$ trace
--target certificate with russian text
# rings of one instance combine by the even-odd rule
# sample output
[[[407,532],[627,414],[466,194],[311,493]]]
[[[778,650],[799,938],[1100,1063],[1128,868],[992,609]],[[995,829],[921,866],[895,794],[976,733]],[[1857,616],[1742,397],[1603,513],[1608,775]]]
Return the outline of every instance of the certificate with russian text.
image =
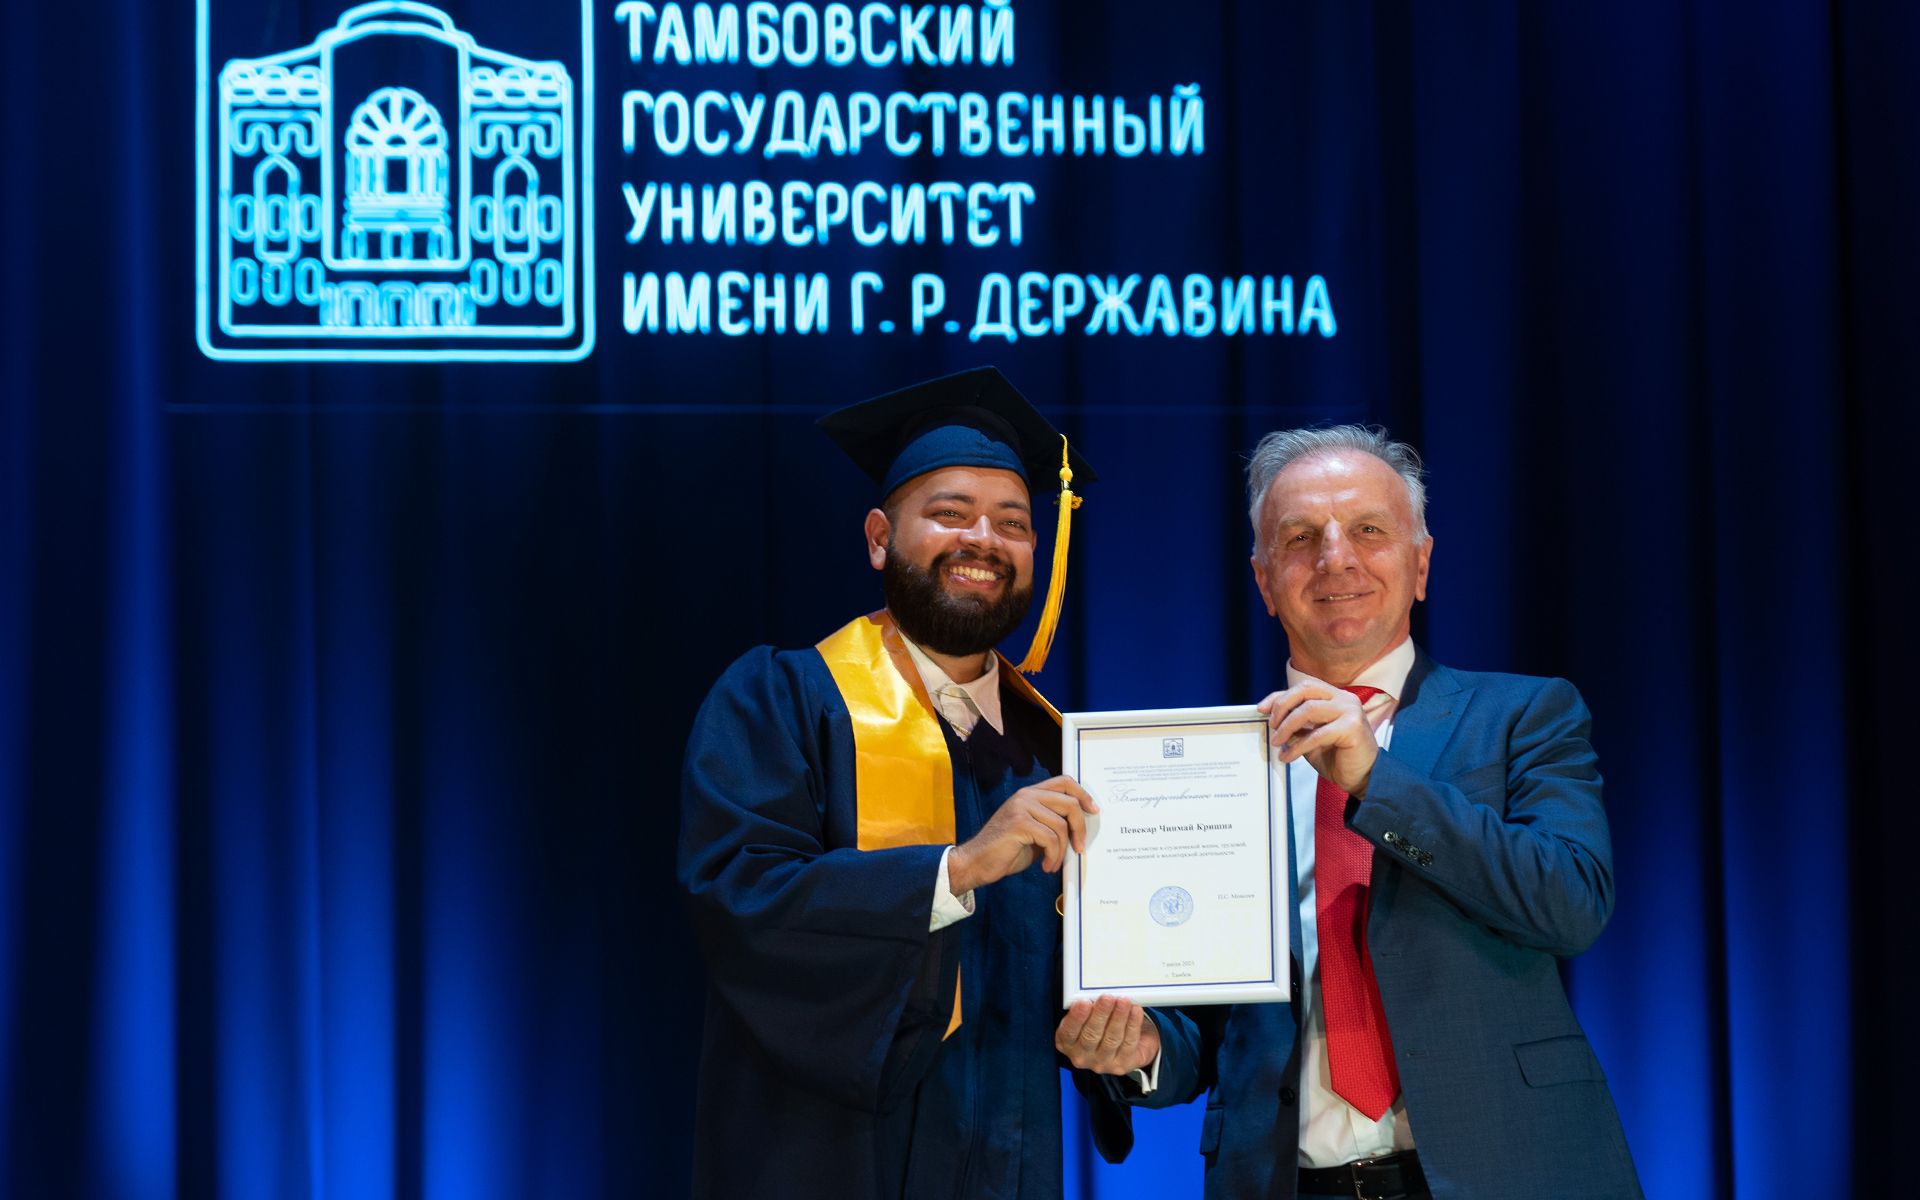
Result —
[[[1089,791],[1102,811],[1089,817],[1086,851],[1068,854],[1064,872],[1064,1002],[1108,994],[1156,1005],[1277,1002],[1289,1000],[1286,773],[1269,743],[1267,719],[1249,706],[1064,714],[1063,769]]]

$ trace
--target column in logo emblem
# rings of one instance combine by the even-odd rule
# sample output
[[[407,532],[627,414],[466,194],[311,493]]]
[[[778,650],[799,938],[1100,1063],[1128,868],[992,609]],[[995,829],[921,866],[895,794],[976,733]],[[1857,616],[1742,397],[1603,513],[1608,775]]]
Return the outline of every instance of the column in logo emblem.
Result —
[[[210,101],[201,121],[200,341],[207,354],[223,358],[336,359],[579,358],[592,347],[591,128],[591,0],[581,0],[579,34],[564,59],[524,58],[485,47],[440,9],[410,0],[384,0],[347,9],[310,44],[279,53],[214,54],[258,22],[221,23],[227,0],[199,0],[203,92]]]

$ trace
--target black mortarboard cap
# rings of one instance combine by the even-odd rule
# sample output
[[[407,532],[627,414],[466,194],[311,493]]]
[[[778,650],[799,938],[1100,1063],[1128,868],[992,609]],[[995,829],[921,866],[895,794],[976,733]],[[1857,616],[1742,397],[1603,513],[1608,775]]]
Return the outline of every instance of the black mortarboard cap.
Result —
[[[985,366],[912,385],[841,409],[820,418],[818,425],[879,485],[883,498],[907,481],[933,470],[957,465],[1013,470],[1028,481],[1030,491],[1051,491],[1061,467],[1062,436],[996,367]],[[1077,450],[1068,449],[1074,483],[1093,482],[1097,477]]]

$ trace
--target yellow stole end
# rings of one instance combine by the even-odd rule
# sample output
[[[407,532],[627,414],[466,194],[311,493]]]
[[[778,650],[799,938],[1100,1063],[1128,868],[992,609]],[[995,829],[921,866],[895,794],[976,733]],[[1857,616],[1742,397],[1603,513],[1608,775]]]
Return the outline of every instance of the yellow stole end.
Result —
[[[856,847],[863,850],[956,842],[952,767],[940,721],[891,615],[884,609],[852,621],[816,645],[851,715],[856,757]],[[1002,656],[1001,677],[1011,689],[1044,711],[1058,724],[1061,716]],[[953,1010],[944,1041],[962,1022],[960,981],[957,977]]]
[[[940,722],[890,614],[883,610],[852,621],[816,645],[849,710],[856,753],[857,848],[868,850],[914,845],[951,844],[956,840],[952,768]],[[960,982],[957,977],[954,1006],[945,1038],[962,1024]]]
[[[890,614],[882,610],[849,623],[816,645],[849,709],[856,748],[857,846],[861,850],[953,842],[956,831],[950,759],[939,720]]]

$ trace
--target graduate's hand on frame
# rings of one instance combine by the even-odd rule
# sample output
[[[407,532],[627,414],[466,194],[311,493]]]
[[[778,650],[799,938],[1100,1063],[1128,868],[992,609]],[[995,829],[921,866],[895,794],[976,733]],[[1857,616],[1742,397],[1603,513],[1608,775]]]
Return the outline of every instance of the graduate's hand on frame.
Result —
[[[1023,870],[1038,859],[1046,872],[1057,872],[1063,864],[1068,846],[1083,852],[1086,844],[1086,815],[1100,811],[1090,795],[1072,778],[1062,775],[1018,790],[1003,803],[975,837],[956,847],[948,858],[949,887],[956,896]]]
[[[1077,1000],[1069,1007],[1056,1031],[1055,1048],[1077,1068],[1120,1077],[1151,1065],[1161,1050],[1156,1025],[1147,1015],[1144,1007],[1130,1000],[1103,995],[1096,1000]]]

